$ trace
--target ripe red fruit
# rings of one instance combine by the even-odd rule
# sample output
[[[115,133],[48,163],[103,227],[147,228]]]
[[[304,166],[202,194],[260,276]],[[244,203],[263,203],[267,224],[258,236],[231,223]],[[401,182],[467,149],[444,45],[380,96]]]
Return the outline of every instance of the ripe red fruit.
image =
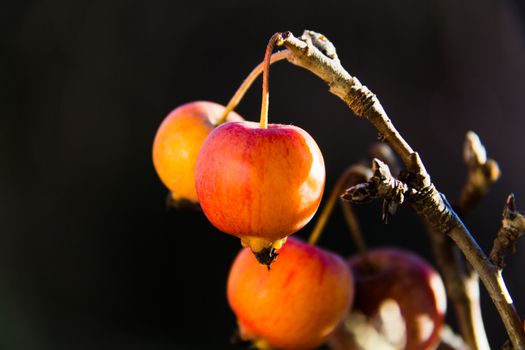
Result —
[[[196,158],[202,144],[210,132],[218,125],[226,107],[213,102],[203,101],[197,101],[181,105],[168,114],[160,126],[156,134],[153,145],[153,161],[156,172],[164,184],[171,192],[173,199],[177,201],[186,200],[194,203],[198,202],[194,181],[194,170]],[[227,121],[242,120],[240,116],[234,112],[229,112]]]
[[[369,251],[365,256],[356,256],[349,261],[349,265],[354,275],[356,292],[354,306],[354,310],[359,310],[369,317],[376,317],[383,307],[387,307],[392,301],[396,303],[405,322],[406,328],[406,344],[405,349],[412,350],[435,349],[440,343],[440,332],[443,325],[446,308],[446,295],[442,280],[437,272],[428,263],[418,256],[410,252],[397,249],[382,248]]]
[[[271,270],[258,263],[253,255],[248,249],[242,249],[231,267],[227,287],[227,294],[229,303],[237,317],[241,338],[283,349],[312,349],[320,345],[326,338],[345,317],[351,305],[354,293],[352,276],[345,261],[335,254],[292,238],[279,250],[279,257],[273,264]]]
[[[318,146],[309,134],[296,126],[288,125],[270,124],[267,128],[261,128],[257,122],[233,122],[223,124],[214,130],[205,141],[198,156],[195,171],[195,180],[199,201],[204,212],[213,225],[223,232],[240,237],[244,245],[251,248],[254,253],[263,252],[259,257],[263,263],[269,263],[263,256],[272,255],[274,248],[279,248],[283,239],[301,229],[312,217],[318,208],[322,195],[325,179],[324,161]]]

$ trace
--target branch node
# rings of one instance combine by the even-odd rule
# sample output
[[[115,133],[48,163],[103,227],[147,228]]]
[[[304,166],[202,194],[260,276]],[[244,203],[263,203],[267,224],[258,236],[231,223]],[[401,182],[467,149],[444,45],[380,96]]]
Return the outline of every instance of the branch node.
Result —
[[[356,115],[360,117],[366,118],[369,112],[377,101],[376,95],[371,92],[367,87],[363,85],[355,78],[353,79],[358,83],[353,86],[349,90],[350,101],[349,106]]]
[[[516,242],[525,230],[525,217],[520,213],[516,209],[514,194],[511,193],[507,198],[503,211],[501,225],[494,243],[490,256],[491,261],[496,265],[499,270],[502,270],[505,266],[505,258],[506,256],[515,252],[515,248]]]
[[[463,151],[463,157],[468,169],[468,177],[457,205],[458,213],[462,215],[476,205],[485,195],[488,191],[491,185],[497,181],[501,174],[499,167],[496,161],[492,159],[487,159],[486,150],[484,146],[481,142],[477,134],[472,131],[466,133]]]
[[[335,46],[323,35],[319,33],[309,30],[305,30],[302,35],[300,39],[314,46],[321,51],[324,55],[333,60],[339,62],[339,59],[337,55]]]
[[[401,181],[393,177],[387,164],[376,158],[372,160],[372,169],[373,175],[367,183],[358,184],[346,190],[342,197],[342,199],[351,201],[355,203],[362,203],[375,198],[383,198],[382,215],[382,220],[385,224],[388,223],[397,210],[398,206],[404,203],[407,193],[411,192],[407,185]]]

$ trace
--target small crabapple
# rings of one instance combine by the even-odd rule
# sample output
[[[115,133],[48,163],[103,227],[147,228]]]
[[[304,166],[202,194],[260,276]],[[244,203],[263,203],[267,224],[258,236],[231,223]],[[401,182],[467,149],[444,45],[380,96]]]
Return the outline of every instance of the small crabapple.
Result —
[[[184,200],[194,203],[198,202],[194,181],[194,171],[196,159],[201,146],[207,136],[218,124],[225,110],[224,106],[213,102],[203,101],[195,101],[180,106],[170,112],[161,124],[156,134],[153,145],[153,161],[156,172],[166,187],[170,190],[173,200],[178,201]],[[227,121],[243,120],[236,112],[230,112],[227,116]]]
[[[398,310],[404,321],[404,332],[406,336],[404,350],[426,350],[435,349],[440,343],[440,332],[443,325],[446,308],[446,295],[442,280],[439,275],[432,266],[420,257],[410,252],[398,249],[389,248],[373,249],[365,254],[353,257],[348,262],[355,278],[355,286],[356,292],[354,304],[354,310],[358,310],[370,318],[374,318],[388,310]]]
[[[324,187],[325,175],[324,161],[318,146],[307,132],[296,126],[275,124],[268,124],[269,89],[268,91],[269,71],[274,46],[279,42],[281,36],[277,32],[270,40],[267,47],[263,64],[263,83],[260,122],[235,122],[223,124],[210,134],[198,155],[195,173],[195,181],[198,197],[203,211],[212,224],[222,231],[240,238],[243,246],[250,248],[260,262],[269,266],[275,257],[274,251],[282,245],[287,237],[302,228],[314,215],[319,205]]]
[[[274,257],[273,250],[280,247],[286,237],[301,229],[314,215],[320,203],[325,183],[325,169],[322,155],[316,143],[308,133],[298,127],[290,125],[271,124],[262,129],[258,123],[244,121],[225,123],[215,129],[205,141],[198,155],[195,170],[195,183],[199,200],[203,211],[212,224],[222,231],[240,238],[244,246],[250,247],[262,263],[269,265]]]
[[[214,127],[227,121],[238,121],[244,119],[237,114],[232,112],[241,101],[243,97],[257,77],[262,73],[264,64],[260,63],[249,74],[232,97],[227,106],[223,106],[213,102],[199,101],[187,103],[173,110],[165,119],[157,132],[153,148],[153,159],[155,168],[162,181],[171,192],[171,201],[180,202],[198,203],[198,200],[194,185],[194,168],[196,156],[205,138]],[[288,55],[287,51],[282,51],[269,57],[269,64],[285,59]]]
[[[294,238],[289,238],[287,243],[279,250],[279,257],[273,264],[270,270],[258,263],[249,249],[243,249],[236,258],[230,270],[227,286],[227,294],[229,303],[237,317],[241,339],[260,344],[262,343],[281,349],[312,349],[320,345],[345,317],[351,305],[354,293],[352,276],[345,261],[337,255]]]

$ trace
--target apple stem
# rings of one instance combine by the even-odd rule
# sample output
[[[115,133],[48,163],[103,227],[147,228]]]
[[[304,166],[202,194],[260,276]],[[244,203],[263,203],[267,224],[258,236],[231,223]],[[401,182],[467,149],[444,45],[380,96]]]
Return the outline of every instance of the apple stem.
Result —
[[[275,33],[270,39],[267,46],[263,63],[263,75],[262,94],[262,98],[260,120],[260,128],[266,129],[268,125],[268,118],[269,96],[269,82],[270,58],[272,54],[274,48],[277,43],[282,41],[281,33]]]
[[[367,248],[363,233],[361,229],[356,215],[354,211],[350,202],[346,201],[341,201],[344,217],[357,249],[358,253],[364,257],[366,257],[367,253]]]
[[[221,124],[227,121],[227,117],[229,113],[235,109],[241,101],[244,96],[253,83],[259,76],[263,71],[264,65],[264,61],[255,67],[245,79],[228,103],[222,115],[218,120],[217,125]],[[270,60],[270,64],[286,59],[289,54],[289,50],[282,50],[271,55]]]
[[[368,179],[371,175],[371,170],[367,167],[360,165],[354,165],[347,168],[339,178],[330,195],[323,209],[309,238],[309,243],[315,245],[320,237],[337,201],[340,200],[340,196],[346,187],[369,180]],[[343,208],[348,225],[357,247],[360,252],[366,252],[366,247],[360,227],[356,216],[352,209],[345,205]]]

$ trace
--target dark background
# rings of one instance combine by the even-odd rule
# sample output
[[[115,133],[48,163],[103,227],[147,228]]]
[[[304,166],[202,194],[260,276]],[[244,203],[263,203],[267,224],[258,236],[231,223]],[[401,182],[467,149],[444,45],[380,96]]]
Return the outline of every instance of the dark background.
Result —
[[[523,2],[478,0],[384,1],[217,1],[28,1],[2,0],[0,10],[0,349],[227,349],[235,321],[224,296],[228,268],[239,247],[239,241],[216,231],[201,214],[165,210],[165,190],[152,168],[151,145],[157,127],[168,111],[185,102],[202,99],[226,103],[247,73],[262,59],[266,42],[275,31],[291,30],[298,36],[305,28],[322,32],[334,42],[344,65],[377,94],[399,130],[422,156],[439,189],[451,199],[455,199],[467,174],[460,155],[465,132],[471,129],[479,133],[491,156],[499,161],[504,176],[466,223],[485,249],[490,249],[507,193],[515,192],[519,208],[525,208],[523,137],[525,130],[525,19]],[[327,193],[344,167],[365,157],[368,146],[377,139],[373,127],[358,119],[311,73],[281,62],[272,68],[270,121],[300,125],[314,136],[323,152],[327,169]],[[378,203],[357,207],[370,246],[396,245],[414,250],[430,258],[430,251],[421,223],[410,208],[402,208],[389,226],[380,224]],[[520,314],[525,314],[523,271],[525,242],[519,242],[519,253],[510,259],[505,274]],[[345,255],[355,252],[338,210],[320,243]],[[483,293],[483,307],[489,336],[496,349],[505,339],[505,333],[491,303]],[[257,82],[237,110],[249,120],[258,119],[261,85]],[[312,225],[297,234],[306,237]]]

